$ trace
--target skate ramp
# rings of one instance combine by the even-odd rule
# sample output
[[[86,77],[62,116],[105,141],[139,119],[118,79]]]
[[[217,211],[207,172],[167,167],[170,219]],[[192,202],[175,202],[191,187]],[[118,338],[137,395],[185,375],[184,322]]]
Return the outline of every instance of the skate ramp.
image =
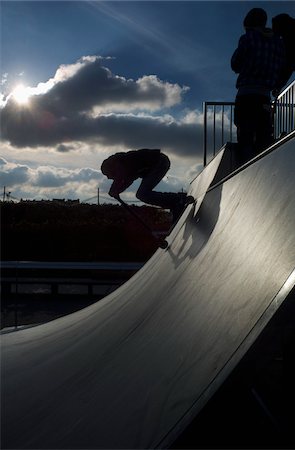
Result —
[[[225,147],[191,184],[191,192],[197,199],[197,205],[189,205],[168,240],[171,246],[165,250],[160,249],[136,275],[110,296],[79,312],[43,325],[2,336],[2,448],[27,449],[155,448],[169,446],[219,387],[247,350],[283,301],[294,284],[295,250],[295,159],[294,132],[291,137],[230,177],[210,187],[212,180],[223,176],[217,171],[226,155]]]

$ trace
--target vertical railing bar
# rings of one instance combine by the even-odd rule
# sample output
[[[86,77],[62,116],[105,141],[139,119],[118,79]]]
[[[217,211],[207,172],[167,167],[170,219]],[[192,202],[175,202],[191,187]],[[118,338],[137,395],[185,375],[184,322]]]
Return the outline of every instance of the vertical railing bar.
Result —
[[[288,100],[287,98],[288,92],[286,92],[285,97],[285,130],[287,133],[288,121],[288,114],[287,116],[288,108]]]
[[[291,130],[291,90],[289,90],[288,93],[288,129],[290,133]]]
[[[295,110],[294,98],[295,88],[295,84],[292,88],[292,116],[292,130],[295,129],[295,116],[294,112],[295,114],[294,108]]]
[[[277,104],[278,110],[278,137],[280,136],[281,128],[281,102],[279,99]]]
[[[272,103],[271,101],[271,115],[272,125],[272,129],[273,139],[275,139],[276,132],[275,127],[275,116],[276,118],[275,111],[275,107],[276,105],[274,100]]]
[[[289,90],[286,94],[286,130],[288,134],[289,132],[289,118],[290,120],[289,113]]]
[[[286,100],[286,93],[284,96],[283,111],[283,115],[284,119],[283,124],[283,134],[286,130],[286,103],[287,105]]]
[[[292,87],[291,92],[291,130],[295,129],[294,128],[294,106],[295,108],[294,101],[294,90]]]
[[[280,101],[280,123],[279,136],[278,136],[279,138],[281,134],[283,129],[283,104],[281,98]]]
[[[280,132],[283,133],[284,131],[284,97],[282,97],[281,106],[281,113],[282,117],[281,124],[281,128]]]
[[[277,137],[279,137],[280,131],[280,102],[277,98]]]
[[[229,139],[230,137],[230,142],[232,142],[232,127],[233,129],[232,124],[233,108],[231,104],[230,109],[230,135]]]
[[[276,133],[277,131],[276,138],[277,138],[279,134],[279,119],[280,115],[279,108],[279,99],[276,99]]]
[[[215,156],[216,142],[216,105],[213,105],[213,156]]]
[[[288,91],[286,93],[286,107],[285,105],[286,109],[286,123],[285,125],[286,131],[288,134],[289,126],[289,117],[288,113],[289,109]]]
[[[294,109],[294,98],[293,93],[294,89],[292,88],[290,91],[291,98],[290,102],[291,100],[291,109],[290,113],[291,119],[291,132],[294,128],[294,123],[293,119]]]
[[[292,108],[291,99],[291,88],[288,92],[288,109],[289,125],[289,131],[287,132],[291,132],[292,130],[292,119],[291,112]]]
[[[280,133],[280,124],[281,116],[280,105],[280,101],[281,100],[277,99],[277,120],[276,118],[277,124],[277,138],[279,137]]]
[[[282,97],[280,104],[281,117],[280,126],[280,136],[283,131],[284,123],[284,121],[283,123],[284,119],[283,102],[283,99]]]
[[[203,127],[203,153],[204,151],[203,158],[203,162],[204,168],[207,164],[207,102],[203,102],[203,118],[204,122]]]
[[[222,106],[222,137],[221,141],[222,139],[221,146],[225,145],[224,144],[224,103]]]
[[[286,92],[286,130],[288,134],[288,124],[289,120],[288,113],[289,107],[288,96],[288,92]]]

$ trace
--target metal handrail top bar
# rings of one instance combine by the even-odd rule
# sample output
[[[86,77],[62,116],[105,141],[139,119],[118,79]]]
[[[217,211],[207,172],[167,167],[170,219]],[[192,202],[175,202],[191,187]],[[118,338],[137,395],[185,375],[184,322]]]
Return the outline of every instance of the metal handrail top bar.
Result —
[[[295,80],[285,88],[284,91],[281,92],[277,98],[278,99],[279,99],[285,95],[295,84]]]

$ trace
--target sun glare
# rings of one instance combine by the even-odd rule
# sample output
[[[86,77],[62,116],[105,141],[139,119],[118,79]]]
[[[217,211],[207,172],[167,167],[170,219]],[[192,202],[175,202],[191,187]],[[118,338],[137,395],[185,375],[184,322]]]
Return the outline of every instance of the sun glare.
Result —
[[[20,104],[24,105],[28,103],[29,98],[31,94],[30,92],[30,88],[26,87],[21,84],[22,85],[19,85],[13,90],[12,95],[15,100],[18,104]]]

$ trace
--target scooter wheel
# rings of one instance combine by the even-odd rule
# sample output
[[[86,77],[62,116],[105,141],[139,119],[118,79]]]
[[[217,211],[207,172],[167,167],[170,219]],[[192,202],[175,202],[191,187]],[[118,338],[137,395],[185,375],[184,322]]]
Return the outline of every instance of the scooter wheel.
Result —
[[[160,242],[159,245],[160,248],[165,249],[168,247],[168,242],[165,240],[164,240]]]

